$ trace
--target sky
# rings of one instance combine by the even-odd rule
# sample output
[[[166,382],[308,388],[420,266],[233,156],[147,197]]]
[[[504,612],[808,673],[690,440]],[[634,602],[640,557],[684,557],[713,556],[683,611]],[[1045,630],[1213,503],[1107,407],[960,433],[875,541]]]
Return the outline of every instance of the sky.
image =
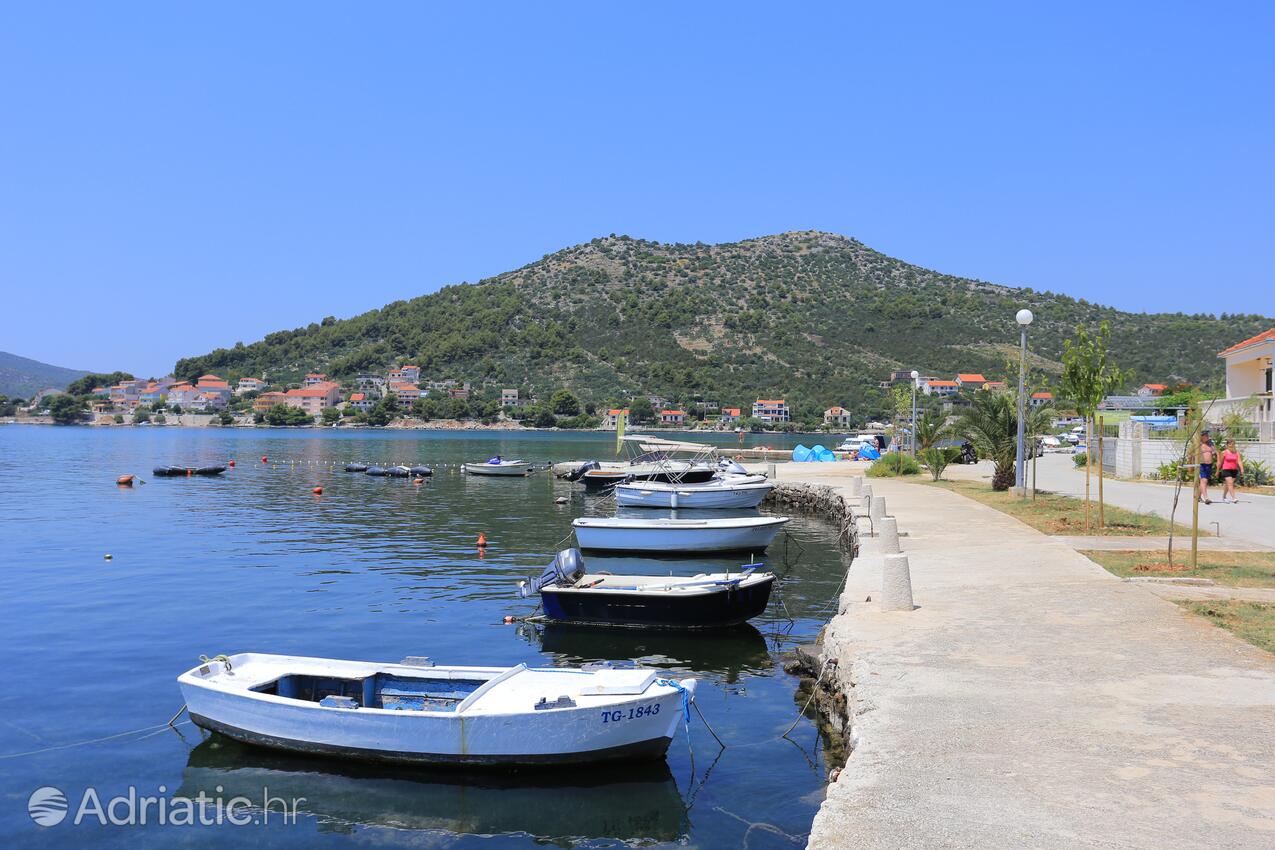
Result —
[[[1194,3],[540,3],[126,3],[8,4],[0,32],[0,349],[63,366],[161,376],[187,356],[506,271],[567,246],[612,233],[662,241],[721,242],[792,230],[819,229],[853,236],[879,251],[942,272],[1063,293],[1131,310],[1274,314],[1275,100],[1274,3]]]

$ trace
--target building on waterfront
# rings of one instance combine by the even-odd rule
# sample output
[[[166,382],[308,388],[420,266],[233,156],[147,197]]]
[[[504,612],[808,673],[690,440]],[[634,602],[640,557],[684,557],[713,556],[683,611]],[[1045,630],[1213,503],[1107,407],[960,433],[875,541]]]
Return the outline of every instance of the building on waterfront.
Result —
[[[400,382],[391,382],[389,386],[390,394],[394,396],[402,408],[410,408],[416,401],[426,395],[415,384]]]
[[[825,410],[823,416],[824,424],[842,427],[848,427],[851,423],[851,416],[849,411],[839,406],[834,406]]]
[[[221,396],[224,401],[228,401],[232,394],[232,391],[227,381],[215,375],[202,375],[196,382],[195,387],[202,393],[213,393]]]
[[[379,398],[384,397],[386,393],[387,383],[386,378],[379,375],[371,374],[358,374],[355,379],[355,386],[357,390],[362,392],[371,397]]]
[[[520,401],[519,394],[519,390],[515,388],[507,388],[501,390],[500,404],[502,408],[518,407]]]
[[[324,409],[337,406],[341,399],[339,385],[333,382],[323,382],[315,385],[289,390],[285,394],[285,403],[291,406],[296,407],[312,415],[317,415]]]
[[[610,409],[602,416],[602,428],[608,430],[616,430],[618,425],[618,420],[621,415],[626,416],[626,421],[630,413],[630,409],[626,408],[624,409]]]
[[[287,395],[283,392],[274,391],[262,393],[253,400],[253,408],[254,412],[265,412],[276,405],[287,403]]]
[[[720,426],[727,427],[732,427],[738,424],[741,417],[741,408],[731,408],[727,407],[721,409],[718,421]]]
[[[784,399],[772,400],[759,399],[754,402],[752,409],[752,417],[758,419],[767,424],[779,422],[789,422],[791,418],[790,411]]]
[[[1039,391],[1032,394],[1030,398],[1030,405],[1033,407],[1039,407],[1053,402],[1054,398],[1053,393],[1048,391]]]
[[[366,412],[372,409],[379,402],[379,398],[363,392],[353,392],[348,399],[350,405],[353,409]]]
[[[259,392],[265,389],[267,384],[264,380],[253,377],[244,377],[239,379],[235,391],[235,395],[242,395],[248,392],[255,391]]]
[[[659,415],[661,424],[666,425],[683,425],[685,420],[685,411],[678,409],[665,409],[660,411]]]

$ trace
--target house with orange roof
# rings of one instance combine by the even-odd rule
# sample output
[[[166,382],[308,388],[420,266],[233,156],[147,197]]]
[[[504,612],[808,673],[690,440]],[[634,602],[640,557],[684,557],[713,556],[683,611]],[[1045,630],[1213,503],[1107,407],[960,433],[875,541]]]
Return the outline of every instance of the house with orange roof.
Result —
[[[354,392],[349,395],[348,402],[350,407],[356,410],[365,411],[369,411],[379,402],[379,398],[370,393],[360,392]]]
[[[719,424],[724,426],[729,425],[733,425],[739,421],[741,417],[741,408],[724,407],[721,408],[718,420]]]
[[[253,377],[242,377],[239,380],[235,390],[236,395],[241,395],[251,391],[256,391],[260,392],[268,385],[264,380]]]
[[[317,385],[288,390],[285,394],[285,403],[291,406],[296,407],[312,415],[317,415],[324,409],[337,406],[340,401],[340,390],[339,385],[332,382],[327,382]]]
[[[253,400],[253,408],[254,412],[266,412],[277,404],[287,404],[287,395],[283,392],[274,391],[262,393]]]
[[[834,406],[825,410],[823,416],[824,424],[842,427],[849,427],[851,416],[849,411],[840,406]]]
[[[791,421],[791,412],[784,399],[759,399],[754,402],[752,409],[752,417],[760,420],[764,423],[787,422]]]
[[[665,409],[660,411],[659,415],[661,424],[666,425],[683,425],[685,420],[685,411],[678,409]]]
[[[956,396],[960,389],[960,385],[955,380],[930,380],[923,383],[922,388],[923,392],[927,395],[936,395],[940,397],[951,397]]]
[[[407,364],[399,367],[389,372],[388,378],[391,383],[398,382],[412,384],[418,384],[420,379],[420,367],[415,365]]]
[[[1030,398],[1030,405],[1033,407],[1039,407],[1053,402],[1054,397],[1052,392],[1046,391],[1039,391],[1032,394]]]
[[[411,407],[418,399],[422,398],[424,394],[415,384],[402,382],[390,383],[390,394],[396,398],[400,406],[406,408]]]
[[[202,393],[213,393],[222,397],[224,401],[228,401],[232,393],[231,389],[228,382],[214,375],[206,375],[200,377],[194,387]]]
[[[617,430],[619,417],[623,414],[626,418],[626,422],[631,410],[625,407],[624,409],[609,409],[602,418],[602,423],[601,427],[606,430]]]
[[[955,380],[958,385],[963,388],[977,389],[982,387],[983,384],[987,383],[987,379],[980,373],[957,373]]]
[[[1275,409],[1272,398],[1272,364],[1275,359],[1275,327],[1219,351],[1218,357],[1226,363],[1226,398],[1215,402],[1207,414],[1211,421],[1217,421],[1228,412],[1239,412],[1251,421],[1259,423],[1275,423]],[[1262,429],[1262,434],[1270,434],[1272,429],[1268,426]]]
[[[1161,384],[1145,383],[1137,391],[1137,395],[1141,397],[1158,397],[1164,395],[1168,389],[1166,385]]]
[[[327,382],[327,375],[324,373],[308,373],[303,380],[303,386],[307,387],[316,385],[322,383]]]

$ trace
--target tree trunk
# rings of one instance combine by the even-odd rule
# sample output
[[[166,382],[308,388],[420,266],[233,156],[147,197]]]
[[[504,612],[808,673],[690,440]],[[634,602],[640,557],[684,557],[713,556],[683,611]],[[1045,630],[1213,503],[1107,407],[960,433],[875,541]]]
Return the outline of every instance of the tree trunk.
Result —
[[[1093,458],[1091,416],[1085,416],[1085,430],[1086,436],[1085,440],[1086,448],[1085,481],[1084,524],[1086,534],[1090,533],[1090,488],[1091,470]]]
[[[1011,460],[1003,463],[999,462],[996,465],[992,480],[992,489],[995,491],[1007,491],[1014,485],[1015,477],[1015,461]]]

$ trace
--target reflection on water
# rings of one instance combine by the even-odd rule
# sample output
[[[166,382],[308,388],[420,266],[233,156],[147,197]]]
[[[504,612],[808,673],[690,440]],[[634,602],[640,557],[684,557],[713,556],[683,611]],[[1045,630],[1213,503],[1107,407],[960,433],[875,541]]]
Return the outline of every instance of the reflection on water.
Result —
[[[321,830],[342,832],[361,826],[487,836],[526,835],[540,841],[608,839],[630,842],[670,842],[685,836],[688,822],[685,804],[667,763],[658,761],[577,770],[512,774],[397,769],[307,758],[253,748],[215,734],[191,750],[175,796],[243,797],[259,802],[266,788],[272,798],[303,799],[298,810],[317,819]]]
[[[110,740],[2,762],[0,798],[19,802],[41,785],[58,785],[71,796],[92,785],[104,794],[187,785],[238,782],[261,770],[280,782],[303,783],[314,812],[288,831],[202,827],[191,843],[291,847],[348,845],[364,823],[394,826],[378,843],[450,847],[616,846],[616,841],[709,847],[759,846],[774,833],[749,826],[763,821],[792,836],[807,833],[827,775],[813,728],[802,719],[789,741],[777,738],[796,718],[795,681],[777,660],[782,652],[813,637],[827,617],[844,573],[826,526],[795,516],[761,561],[784,578],[764,616],[735,631],[707,634],[506,625],[505,618],[531,615],[537,601],[517,598],[517,581],[539,572],[570,539],[574,517],[612,515],[615,501],[585,496],[581,487],[545,475],[503,479],[464,476],[456,465],[500,453],[540,462],[614,455],[614,438],[601,435],[130,428],[0,427],[0,542],[1,670],[29,670],[33,659],[58,675],[0,691],[0,756],[100,737]],[[577,770],[554,781],[359,773],[338,764],[301,762],[235,747],[213,757],[169,733],[116,740],[120,731],[163,724],[181,705],[175,678],[201,655],[252,650],[377,661],[421,654],[448,663],[499,666],[632,659],[700,679],[696,702],[728,747],[702,787],[691,778],[691,753],[701,775],[719,750],[698,722],[669,749],[667,765]],[[738,570],[748,555],[694,558],[588,558],[589,568],[621,573],[690,574]],[[19,846],[58,845],[57,830],[39,831],[21,806],[0,806],[0,832]],[[421,484],[342,471],[349,461],[432,465],[437,474]],[[238,461],[220,478],[151,478],[150,468],[161,463],[220,463]],[[121,831],[115,844],[165,848],[179,840],[171,831]],[[114,479],[131,471],[149,483],[120,489]],[[677,802],[679,794],[696,800],[688,819]]]

